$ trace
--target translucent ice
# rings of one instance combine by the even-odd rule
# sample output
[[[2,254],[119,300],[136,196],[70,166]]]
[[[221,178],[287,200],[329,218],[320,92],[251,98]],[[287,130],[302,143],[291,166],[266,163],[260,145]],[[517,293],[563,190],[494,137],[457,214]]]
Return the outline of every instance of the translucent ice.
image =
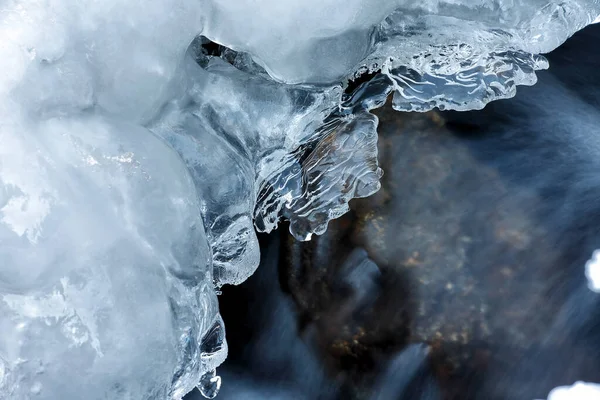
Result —
[[[370,195],[379,188],[376,142],[377,119],[368,110],[381,106],[392,91],[396,109],[420,111],[435,107],[462,109],[479,108],[491,100],[512,96],[516,85],[535,83],[535,71],[547,65],[541,56],[600,15],[598,0],[546,1],[497,0],[395,1],[384,2],[353,0],[268,1],[116,0],[10,0],[0,3],[0,295],[0,398],[178,399],[197,386],[208,397],[216,396],[221,382],[214,370],[224,360],[227,349],[214,286],[242,282],[257,267],[259,256],[255,230],[272,231],[282,217],[289,219],[292,233],[302,240],[325,230],[329,220],[346,212],[350,198]]]
[[[196,386],[204,373],[215,368],[225,358],[226,344],[210,357],[201,357],[200,345],[214,322],[220,319],[212,279],[212,257],[201,214],[200,195],[180,155],[139,123],[155,114],[191,40],[199,29],[201,18],[197,5],[180,1],[120,2],[30,0],[3,2],[0,6],[0,122],[0,345],[0,399],[55,399],[180,398]]]
[[[33,387],[41,398],[79,398],[83,392],[90,392],[90,398],[121,398],[124,393],[142,398],[180,396],[194,387],[203,370],[219,363],[224,355],[205,362],[199,356],[198,346],[217,317],[218,308],[211,280],[210,253],[201,218],[197,192],[188,172],[176,153],[142,127],[104,119],[94,115],[82,115],[77,118],[62,117],[4,127],[0,130],[3,190],[1,199],[0,256],[2,262],[0,308],[0,362],[4,370],[0,385],[0,398],[29,398]]]
[[[383,2],[347,1],[341,8],[336,0],[291,1],[281,5],[245,0],[215,1],[205,35],[210,38],[235,50],[247,52],[277,80],[289,83],[337,83],[368,71],[380,71],[390,79],[388,85],[395,91],[394,104],[395,109],[421,111],[437,107],[464,110],[483,107],[488,101],[514,96],[516,85],[536,83],[535,70],[548,67],[545,59],[537,55],[554,49],[576,31],[593,22],[598,17],[600,6],[597,0],[550,1],[546,0],[396,0]],[[285,34],[289,28],[294,34]]]

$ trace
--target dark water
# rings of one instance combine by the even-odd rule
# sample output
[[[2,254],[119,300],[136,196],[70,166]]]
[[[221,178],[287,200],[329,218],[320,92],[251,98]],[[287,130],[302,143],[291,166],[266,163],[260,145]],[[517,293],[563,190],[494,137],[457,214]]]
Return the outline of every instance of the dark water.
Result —
[[[385,108],[380,111],[380,161],[385,172],[382,191],[370,198],[353,202],[352,213],[331,224],[327,234],[305,244],[294,242],[283,230],[261,238],[262,262],[256,274],[240,287],[225,287],[220,302],[230,350],[228,359],[219,371],[224,380],[219,399],[492,399],[544,399],[551,388],[581,380],[600,382],[600,297],[587,289],[583,267],[593,250],[600,247],[600,53],[594,50],[600,38],[600,26],[591,26],[578,34],[549,56],[551,69],[540,73],[537,86],[519,89],[516,98],[490,104],[482,111],[463,113],[400,114]],[[187,399],[202,398],[196,392]]]

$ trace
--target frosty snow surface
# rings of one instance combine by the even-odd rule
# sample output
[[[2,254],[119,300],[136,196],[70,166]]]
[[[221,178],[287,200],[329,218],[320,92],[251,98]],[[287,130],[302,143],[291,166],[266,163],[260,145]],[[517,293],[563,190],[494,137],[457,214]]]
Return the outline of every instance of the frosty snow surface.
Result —
[[[207,398],[215,396],[221,383],[214,371],[228,352],[214,287],[243,282],[258,265],[259,253],[255,230],[271,231],[282,217],[290,220],[292,233],[303,241],[325,230],[329,220],[346,212],[350,198],[370,195],[380,188],[376,144],[377,119],[368,110],[382,105],[391,93],[396,110],[425,111],[433,107],[462,110],[481,108],[489,101],[513,96],[517,85],[535,84],[535,71],[548,66],[541,53],[548,52],[600,15],[599,0],[551,0],[394,0],[385,2],[358,0],[226,0],[204,1],[176,0],[8,0],[0,5],[0,338],[0,398],[13,399],[95,399],[179,399],[198,385]],[[349,92],[347,84],[365,73],[374,76]],[[205,51],[208,40],[225,47],[218,56]]]

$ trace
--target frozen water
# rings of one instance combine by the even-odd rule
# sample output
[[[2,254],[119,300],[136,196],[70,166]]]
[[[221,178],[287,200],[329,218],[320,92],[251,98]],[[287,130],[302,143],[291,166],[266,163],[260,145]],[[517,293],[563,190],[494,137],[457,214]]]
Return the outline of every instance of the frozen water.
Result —
[[[216,375],[216,371],[212,370],[204,374],[201,378],[198,387],[201,393],[205,398],[212,399],[216,397],[220,389],[221,383],[221,378]]]
[[[600,292],[600,251],[596,250],[592,255],[592,257],[585,264],[585,275],[588,281],[588,286],[592,291],[596,292]]]
[[[547,52],[556,47],[575,31],[592,22],[598,15],[598,2],[593,0],[552,1],[544,0],[393,0],[382,3],[357,0],[345,1],[342,7],[337,0],[289,1],[281,4],[271,1],[228,0],[212,2],[205,36],[238,51],[248,52],[276,79],[290,83],[317,82],[335,82],[355,71],[366,60],[381,63],[392,57],[397,65],[413,66],[429,64],[428,70],[453,73],[468,70],[458,62],[460,57],[466,62],[471,55],[473,65],[483,66],[476,57],[509,50],[537,53]],[[453,60],[453,45],[466,46]]]
[[[193,388],[203,369],[221,360],[199,360],[195,354],[204,334],[217,317],[218,308],[211,281],[210,252],[201,218],[196,189],[185,166],[175,152],[144,128],[128,123],[111,121],[95,115],[81,115],[77,118],[66,117],[24,122],[20,127],[11,126],[2,130],[2,224],[0,230],[1,284],[0,323],[3,334],[0,340],[0,357],[4,371],[0,385],[0,398],[28,398],[32,387],[43,398],[76,398],[88,391],[98,398],[120,398],[122,393],[138,393],[141,398],[166,398],[170,393],[180,391],[181,395]],[[194,360],[181,371],[185,356]]]
[[[250,0],[217,1],[212,9],[211,22],[204,33],[207,37],[238,51],[247,52],[277,80],[289,83],[335,83],[369,71],[380,71],[388,77],[390,89],[395,92],[394,105],[395,109],[422,111],[437,107],[461,110],[481,108],[490,101],[514,96],[516,85],[530,85],[536,82],[535,70],[547,68],[547,60],[537,55],[554,49],[576,31],[593,22],[598,16],[599,5],[597,0],[550,1],[546,0],[393,0],[371,6],[369,1],[348,1],[340,8],[335,0],[294,1],[263,8]],[[291,26],[294,35],[285,34]]]
[[[0,227],[0,399],[55,399],[180,398],[195,387],[205,371],[214,369],[226,356],[226,344],[212,358],[200,357],[200,343],[218,317],[218,306],[212,282],[212,254],[203,224],[199,192],[179,155],[140,123],[157,113],[182,58],[202,23],[198,5],[188,2],[154,1],[150,3],[136,1],[120,2],[30,0],[3,2],[0,6],[0,65]]]
[[[585,274],[588,281],[588,286],[592,291],[596,292],[600,292],[600,251],[594,251],[590,260],[588,260],[585,266]]]
[[[325,231],[328,221],[346,212],[350,198],[370,195],[379,188],[376,137],[377,119],[368,110],[381,106],[393,91],[395,109],[423,111],[435,106],[462,110],[481,107],[491,100],[513,96],[516,85],[535,83],[535,71],[548,65],[541,56],[600,15],[598,0],[572,0],[559,2],[508,0],[389,1],[384,4],[362,0],[258,1],[126,0],[10,0],[0,3],[0,332],[0,398],[87,399],[178,399],[198,385],[208,398],[217,394],[221,382],[214,371],[228,352],[214,287],[244,281],[257,266],[259,257],[255,230],[271,231],[282,217],[290,220],[291,232],[300,240]]]
[[[548,400],[591,400],[600,398],[600,385],[591,383],[581,382],[577,382],[571,386],[564,386],[553,389],[548,396]]]

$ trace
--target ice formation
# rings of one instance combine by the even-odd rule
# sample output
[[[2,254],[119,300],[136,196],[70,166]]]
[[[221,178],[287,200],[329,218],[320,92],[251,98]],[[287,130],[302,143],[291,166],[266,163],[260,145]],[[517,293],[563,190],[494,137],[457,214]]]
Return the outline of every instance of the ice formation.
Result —
[[[600,385],[591,383],[581,382],[577,382],[571,386],[564,386],[553,389],[548,396],[548,400],[594,400],[600,398]]]
[[[513,96],[517,85],[535,83],[535,71],[548,65],[542,56],[600,15],[599,0],[391,0],[384,3],[364,0],[259,0],[7,0],[0,4],[0,330],[0,399],[77,399],[178,399],[197,386],[206,397],[215,397],[221,381],[213,370],[225,359],[224,327],[219,315],[215,287],[243,282],[257,266],[259,254],[255,230],[271,231],[282,217],[290,220],[292,233],[301,240],[324,231],[329,220],[345,213],[350,198],[370,195],[379,188],[376,142],[377,119],[368,110],[381,106],[392,92],[395,109],[423,111],[436,107],[461,110],[480,108],[490,101]]]
[[[585,269],[585,273],[588,283],[589,289],[595,292],[600,293],[600,249],[593,252],[591,259],[586,262]]]

